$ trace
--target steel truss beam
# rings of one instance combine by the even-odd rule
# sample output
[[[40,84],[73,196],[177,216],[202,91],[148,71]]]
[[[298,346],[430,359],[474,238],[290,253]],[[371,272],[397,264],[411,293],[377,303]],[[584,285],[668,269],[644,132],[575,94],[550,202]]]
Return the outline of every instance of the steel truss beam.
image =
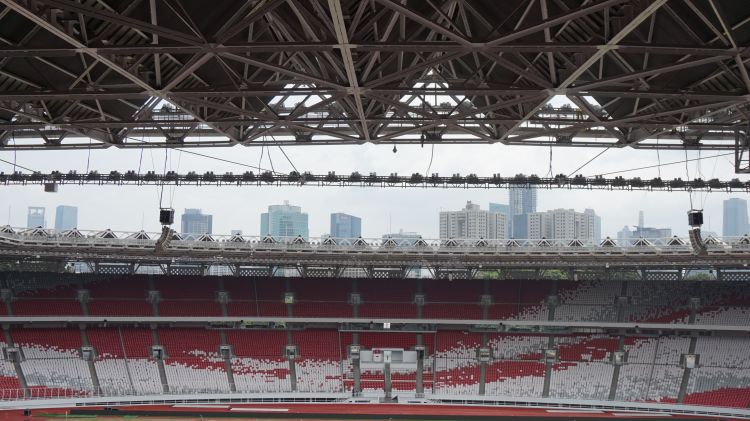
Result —
[[[93,137],[95,147],[131,147],[133,138],[157,138],[145,146],[162,146],[167,142],[185,147],[282,144],[303,145],[382,143],[447,143],[654,148],[653,137],[679,140],[661,143],[658,148],[735,150],[735,132],[750,122],[750,78],[748,74],[750,5],[724,0],[699,3],[684,0],[571,2],[512,0],[488,9],[483,1],[449,0],[410,4],[389,0],[315,0],[308,2],[261,1],[201,3],[113,0],[88,3],[69,0],[0,0],[5,7],[0,24],[28,31],[0,42],[0,150],[75,149],[93,147],[78,137]],[[575,106],[567,112],[547,109],[546,103],[557,96],[567,96]],[[168,116],[161,106],[166,103],[175,109]]]
[[[18,172],[10,174],[0,173],[0,185],[41,185],[51,183],[66,185],[101,185],[124,186],[162,185],[215,187],[220,186],[244,186],[251,187],[274,186],[362,187],[377,188],[451,188],[506,189],[535,187],[549,189],[613,190],[622,191],[695,191],[718,192],[750,192],[750,181],[743,182],[738,179],[727,181],[717,179],[705,180],[700,179],[690,180],[675,179],[671,180],[634,178],[572,177],[561,175],[551,178],[541,178],[536,175],[507,177],[497,175],[490,177],[479,177],[475,175],[442,177],[436,174],[426,177],[419,174],[408,176],[389,175],[379,176],[373,173],[366,175],[356,173],[346,176],[339,176],[334,173],[319,175],[305,173],[275,174],[269,171],[256,174],[252,172],[217,174],[210,172],[203,174],[192,173],[186,174],[169,173],[165,175],[149,172],[141,175],[132,170],[124,174],[114,171],[109,174],[90,173],[80,174],[73,172],[65,174],[58,172],[47,174]]]
[[[705,253],[696,254],[687,239],[676,238],[643,240],[630,242],[607,239],[600,244],[590,241],[552,240],[417,240],[400,245],[381,239],[306,239],[301,237],[283,238],[264,237],[256,238],[242,236],[176,239],[157,249],[157,241],[144,233],[120,233],[121,237],[111,231],[95,233],[77,231],[73,237],[70,233],[38,229],[16,232],[5,226],[0,233],[0,260],[20,263],[43,261],[51,262],[72,261],[124,264],[174,265],[177,257],[181,265],[207,265],[311,267],[341,268],[346,267],[398,270],[413,266],[434,268],[436,273],[459,270],[540,269],[573,268],[577,270],[594,270],[648,268],[656,269],[721,268],[746,271],[750,260],[750,238],[706,238]]]

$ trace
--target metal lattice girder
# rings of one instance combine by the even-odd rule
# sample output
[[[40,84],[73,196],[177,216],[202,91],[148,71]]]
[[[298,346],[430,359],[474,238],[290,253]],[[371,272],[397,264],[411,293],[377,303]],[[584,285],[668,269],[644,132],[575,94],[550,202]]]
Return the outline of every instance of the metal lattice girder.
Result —
[[[656,148],[655,138],[666,140],[658,148],[734,150],[736,129],[750,122],[750,78],[746,67],[750,53],[750,3],[730,0],[691,0],[511,1],[443,0],[426,2],[383,0],[314,0],[303,2],[268,0],[189,2],[182,0],[34,0],[0,0],[0,149],[34,149],[163,146],[300,145],[382,143],[442,143],[586,146]],[[558,96],[567,97],[574,106],[551,107],[548,102]]]

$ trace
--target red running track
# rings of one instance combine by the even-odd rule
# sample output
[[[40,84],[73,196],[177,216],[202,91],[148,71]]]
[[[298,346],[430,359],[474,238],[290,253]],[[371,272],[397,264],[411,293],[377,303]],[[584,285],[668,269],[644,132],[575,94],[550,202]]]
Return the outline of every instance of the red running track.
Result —
[[[484,406],[384,404],[245,404],[217,405],[213,408],[208,405],[186,405],[179,407],[158,405],[127,407],[117,407],[117,411],[111,412],[106,416],[137,415],[141,418],[164,416],[174,419],[178,417],[193,419],[200,414],[229,412],[235,417],[249,419],[271,416],[275,418],[297,418],[286,414],[309,418],[325,419],[327,414],[339,418],[343,415],[350,416],[355,420],[358,415],[370,418],[381,416],[388,419],[397,416],[407,418],[411,416],[422,418],[453,419],[485,417],[489,419],[510,418],[546,418],[562,420],[570,420],[582,418],[599,419],[608,418],[627,419],[631,418],[638,419],[640,414],[635,412],[630,416],[615,415],[607,411],[564,410],[525,408],[508,408]],[[99,411],[103,408],[82,409],[78,408],[57,408],[48,410],[38,409],[33,410],[32,415],[45,414],[68,414],[72,411],[79,415]],[[15,420],[28,419],[19,411],[0,411],[0,420]],[[695,417],[687,416],[671,417],[667,415],[660,417],[649,414],[648,419],[709,419],[704,417]]]

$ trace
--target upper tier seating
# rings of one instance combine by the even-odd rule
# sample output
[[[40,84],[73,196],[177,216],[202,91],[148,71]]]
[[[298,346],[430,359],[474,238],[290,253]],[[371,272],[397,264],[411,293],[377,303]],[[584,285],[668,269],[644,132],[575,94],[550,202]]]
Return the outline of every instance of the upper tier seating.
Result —
[[[619,321],[666,323],[689,323],[691,318],[690,299],[699,299],[695,314],[695,323],[750,326],[750,289],[732,282],[712,282],[708,288],[704,282],[671,281],[657,282],[631,281],[477,280],[290,278],[249,278],[185,276],[136,276],[99,278],[83,276],[45,285],[41,280],[15,288],[11,309],[17,316],[50,315],[82,315],[84,308],[77,300],[77,289],[89,290],[88,312],[95,316],[149,316],[155,313],[147,299],[149,289],[158,291],[162,300],[157,305],[158,314],[166,317],[222,316],[225,307],[227,316],[252,317],[350,317],[356,312],[360,318],[417,318],[418,310],[413,298],[421,288],[426,303],[421,310],[422,317],[431,319],[451,317],[482,319],[485,313],[480,302],[481,295],[489,294],[491,303],[486,310],[486,317],[491,320]],[[294,293],[296,303],[289,306],[283,303],[284,292]],[[221,291],[228,293],[229,302],[224,306],[217,301],[217,293]],[[349,303],[352,291],[360,293],[361,304],[354,306]],[[552,296],[558,297],[553,314],[547,301]],[[616,302],[624,294],[627,302],[621,309]],[[6,309],[0,306],[0,314]]]

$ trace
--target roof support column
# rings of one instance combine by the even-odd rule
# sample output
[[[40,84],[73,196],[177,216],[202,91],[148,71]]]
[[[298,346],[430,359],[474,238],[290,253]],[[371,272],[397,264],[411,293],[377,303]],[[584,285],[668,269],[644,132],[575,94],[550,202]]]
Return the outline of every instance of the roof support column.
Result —
[[[98,375],[96,368],[95,362],[96,358],[96,353],[94,348],[89,343],[85,324],[81,324],[79,327],[81,336],[82,344],[85,347],[90,347],[94,350],[93,355],[90,355],[89,358],[85,358],[89,372],[91,380],[92,380],[93,390],[95,395],[101,395],[102,392]],[[84,356],[82,352],[81,357],[82,359]]]

